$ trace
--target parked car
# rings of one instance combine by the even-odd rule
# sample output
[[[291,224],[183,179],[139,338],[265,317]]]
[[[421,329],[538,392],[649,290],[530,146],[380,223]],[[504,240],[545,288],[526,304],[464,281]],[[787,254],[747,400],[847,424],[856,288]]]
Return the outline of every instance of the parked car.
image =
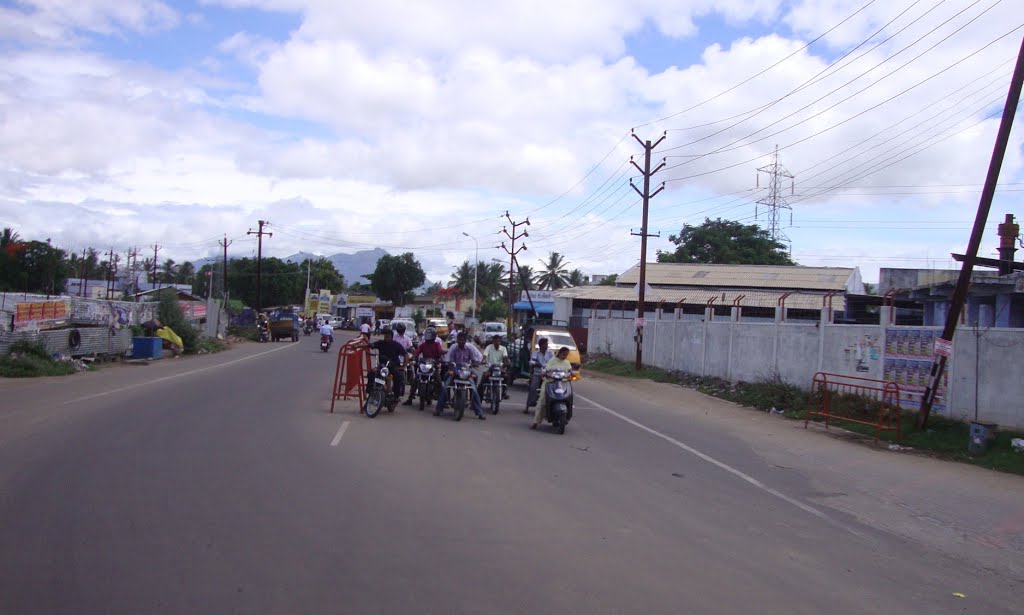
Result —
[[[486,341],[491,340],[496,333],[501,336],[503,341],[507,341],[508,333],[505,323],[501,322],[484,322],[480,327],[481,337]]]
[[[445,340],[449,333],[447,322],[444,318],[433,318],[428,321],[428,326],[434,328],[437,334],[439,339]]]

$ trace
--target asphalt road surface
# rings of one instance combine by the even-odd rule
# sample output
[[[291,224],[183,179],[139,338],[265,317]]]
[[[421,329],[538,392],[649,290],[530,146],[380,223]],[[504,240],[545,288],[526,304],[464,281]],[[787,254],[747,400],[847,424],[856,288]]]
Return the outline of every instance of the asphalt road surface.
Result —
[[[217,355],[171,360],[145,367],[122,366],[63,379],[0,382],[0,610],[1,614],[326,613],[1005,613],[1024,611],[1024,591],[1017,580],[852,518],[814,497],[800,472],[775,472],[744,442],[607,383],[587,378],[577,384],[576,414],[565,435],[529,431],[521,383],[498,416],[454,422],[404,407],[371,420],[356,413],[353,402],[339,402],[335,415],[327,412],[336,354],[323,355],[314,335],[294,343],[247,344]]]

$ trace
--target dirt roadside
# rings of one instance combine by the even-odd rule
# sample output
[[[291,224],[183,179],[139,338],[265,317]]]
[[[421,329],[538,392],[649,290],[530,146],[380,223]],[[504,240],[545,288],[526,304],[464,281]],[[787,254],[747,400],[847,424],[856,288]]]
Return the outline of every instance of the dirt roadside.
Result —
[[[968,465],[870,446],[852,440],[853,434],[833,428],[832,434],[813,424],[805,431],[803,421],[795,421],[712,397],[682,386],[590,372],[586,376],[598,386],[611,386],[620,391],[627,390],[652,403],[742,440],[770,468],[801,473],[813,487],[812,492],[796,495],[817,506],[827,507],[849,515],[864,524],[920,542],[953,557],[962,557],[1019,582],[1024,582],[1024,478]]]

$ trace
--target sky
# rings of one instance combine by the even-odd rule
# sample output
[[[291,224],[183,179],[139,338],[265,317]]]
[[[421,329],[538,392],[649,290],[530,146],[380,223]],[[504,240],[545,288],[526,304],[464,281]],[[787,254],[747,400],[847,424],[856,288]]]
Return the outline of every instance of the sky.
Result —
[[[768,227],[771,175],[778,147],[779,180],[780,232],[801,265],[859,267],[866,281],[877,281],[879,267],[956,268],[948,255],[966,248],[1024,26],[1019,0],[530,0],[486,2],[459,0],[353,2],[343,0],[0,0],[0,225],[73,251],[138,249],[180,262],[222,254],[219,242],[227,238],[229,256],[255,256],[257,220],[269,221],[262,254],[281,258],[302,251],[326,255],[381,247],[392,253],[414,252],[431,280],[444,280],[466,259],[506,259],[508,220],[529,221],[518,262],[536,267],[554,250],[586,274],[620,273],[639,261],[642,207],[630,181],[640,185],[641,140],[661,141],[653,152],[653,190],[665,182],[649,208],[649,262],[683,226],[718,217]],[[1022,127],[1012,133],[980,255],[995,256],[997,224],[1007,212],[1023,217]]]

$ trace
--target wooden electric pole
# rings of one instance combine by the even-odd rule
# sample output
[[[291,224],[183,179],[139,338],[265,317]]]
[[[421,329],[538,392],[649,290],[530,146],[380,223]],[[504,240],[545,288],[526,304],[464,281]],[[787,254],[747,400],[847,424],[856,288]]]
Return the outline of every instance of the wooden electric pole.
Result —
[[[227,288],[227,273],[228,269],[227,248],[234,241],[229,241],[225,233],[223,242],[218,242],[223,249],[223,264],[222,287],[222,299],[227,300],[228,293]]]
[[[666,165],[664,158],[658,167],[651,169],[651,156],[653,149],[659,145],[666,137],[665,132],[654,144],[649,140],[643,141],[632,132],[634,138],[644,149],[644,167],[642,168],[630,157],[630,163],[639,170],[643,177],[643,188],[642,192],[630,179],[630,186],[641,195],[643,200],[642,215],[642,224],[639,233],[630,233],[641,237],[641,247],[639,276],[635,342],[636,342],[635,369],[640,371],[642,364],[643,332],[644,327],[646,271],[647,237],[652,236],[648,232],[648,219],[649,201],[665,188],[664,182],[654,193],[650,192],[650,178]]]
[[[510,256],[507,328],[511,333],[513,326],[513,314],[514,274],[516,263],[516,254],[527,249],[525,245],[516,248],[516,240],[530,236],[527,231],[517,232],[518,227],[524,225],[529,226],[530,222],[528,218],[521,222],[514,222],[506,210],[505,216],[512,228],[511,234],[507,227],[503,227],[501,232],[505,234],[511,241],[511,246],[507,247],[503,241],[501,246]]]
[[[1021,45],[1012,77],[994,147],[971,235],[943,329],[941,353],[937,340],[935,358],[930,375],[929,384],[924,393],[918,418],[918,426],[922,429],[926,428],[931,409],[952,347],[952,342],[967,294],[998,180],[1024,81],[1024,38]]]
[[[272,233],[263,231],[263,228],[270,223],[263,220],[258,220],[259,230],[255,231],[250,230],[246,233],[249,235],[254,234],[258,236],[257,271],[257,277],[256,281],[257,285],[256,294],[256,312],[259,313],[261,309],[261,268],[262,246],[262,238],[264,234],[272,238]]]

